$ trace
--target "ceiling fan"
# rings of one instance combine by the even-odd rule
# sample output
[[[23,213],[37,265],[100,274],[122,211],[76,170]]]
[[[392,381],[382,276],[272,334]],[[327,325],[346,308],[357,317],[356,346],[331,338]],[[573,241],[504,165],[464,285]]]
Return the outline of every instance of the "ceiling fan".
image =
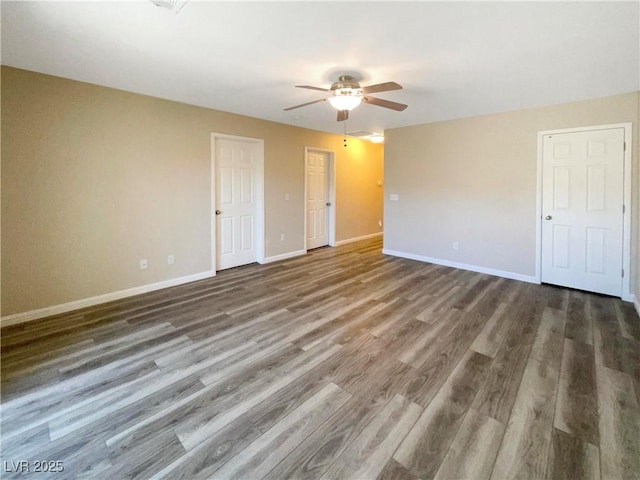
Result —
[[[330,92],[331,96],[283,109],[288,111],[328,100],[331,105],[338,110],[337,119],[338,122],[343,121],[348,119],[350,110],[352,110],[362,102],[398,111],[402,111],[406,109],[407,105],[378,98],[369,96],[368,94],[402,89],[403,87],[395,82],[387,82],[363,87],[351,76],[347,75],[343,75],[338,77],[338,81],[333,83],[329,89],[306,85],[297,85],[296,87],[326,92]]]

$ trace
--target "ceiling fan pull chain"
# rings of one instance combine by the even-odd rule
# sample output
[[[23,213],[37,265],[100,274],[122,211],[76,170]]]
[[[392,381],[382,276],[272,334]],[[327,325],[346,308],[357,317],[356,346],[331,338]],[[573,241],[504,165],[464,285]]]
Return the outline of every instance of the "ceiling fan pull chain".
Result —
[[[344,123],[344,147],[347,147],[347,133],[346,135],[347,129],[347,120],[345,120]]]

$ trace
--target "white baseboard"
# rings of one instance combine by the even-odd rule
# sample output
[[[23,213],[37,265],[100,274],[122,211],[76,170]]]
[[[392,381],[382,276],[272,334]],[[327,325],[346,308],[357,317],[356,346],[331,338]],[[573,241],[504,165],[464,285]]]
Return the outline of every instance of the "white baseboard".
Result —
[[[274,262],[288,259],[304,255],[308,252],[305,250],[299,250],[297,251],[288,252],[283,254],[272,256],[264,258],[262,264],[266,264]]]
[[[339,246],[359,241],[376,237],[384,235],[383,234],[383,232],[379,232],[371,234],[370,234],[343,240],[337,241],[335,242],[333,246]]]
[[[265,264],[288,259],[307,254],[307,250],[297,250],[299,251],[288,252],[283,254],[267,257],[261,263]],[[377,237],[382,235],[382,232],[376,233],[362,236],[339,241],[335,242],[332,246],[334,247],[344,245],[366,239]]]
[[[455,268],[506,278],[525,282],[538,284],[540,283],[534,275],[527,275],[506,271],[484,267],[466,264],[445,260],[425,256],[385,249],[382,250],[383,255],[384,254],[435,264]]]
[[[70,302],[6,316],[0,318],[0,326],[4,327],[34,320],[45,317],[64,313],[83,308],[89,307],[116,300],[170,287],[188,283],[208,278],[215,276],[216,271],[206,271],[200,273],[164,281],[100,295]]]

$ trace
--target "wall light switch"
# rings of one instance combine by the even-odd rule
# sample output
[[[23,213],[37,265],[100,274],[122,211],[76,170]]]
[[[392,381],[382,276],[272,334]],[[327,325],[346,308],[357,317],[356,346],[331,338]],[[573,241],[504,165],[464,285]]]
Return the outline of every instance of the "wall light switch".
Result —
[[[390,194],[389,199],[391,201],[399,201],[399,195],[397,194]]]
[[[174,264],[175,260],[175,258],[173,254],[172,254],[167,257],[167,264],[171,265]]]
[[[285,201],[289,201],[290,199],[290,197],[288,193],[286,193],[284,197]]]

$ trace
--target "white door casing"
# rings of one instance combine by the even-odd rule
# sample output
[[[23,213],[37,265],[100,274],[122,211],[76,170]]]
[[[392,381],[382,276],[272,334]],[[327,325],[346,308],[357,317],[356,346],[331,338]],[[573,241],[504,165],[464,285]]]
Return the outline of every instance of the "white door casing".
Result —
[[[335,220],[335,211],[333,161],[333,153],[329,151],[320,149],[306,148],[305,153],[305,250],[335,244],[334,224]]]
[[[213,134],[212,139],[213,162],[212,167],[212,207],[213,212],[212,227],[214,270],[221,270],[264,260],[263,199],[263,146],[261,141],[239,137],[223,136]]]
[[[542,282],[617,296],[623,296],[624,223],[623,206],[625,202],[625,128],[604,129],[570,131],[563,133],[547,133],[542,136],[541,274]]]

